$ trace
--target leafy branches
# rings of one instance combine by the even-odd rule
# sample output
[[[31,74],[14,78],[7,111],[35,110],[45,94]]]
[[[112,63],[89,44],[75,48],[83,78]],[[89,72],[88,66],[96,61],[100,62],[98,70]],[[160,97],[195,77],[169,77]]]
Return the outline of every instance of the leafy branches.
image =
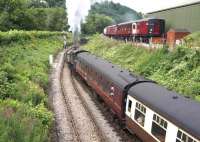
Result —
[[[0,32],[0,38],[2,42],[0,44],[0,109],[0,142],[14,141],[17,142],[25,142],[29,141],[36,142],[41,142],[48,141],[48,137],[49,129],[51,125],[53,119],[53,115],[47,108],[47,96],[46,91],[48,84],[48,73],[49,69],[48,58],[49,54],[53,54],[57,52],[62,46],[62,42],[60,37],[62,34],[58,32],[44,32],[34,31],[30,32],[20,31],[12,31],[8,32]]]
[[[61,5],[62,2],[63,4],[63,0],[58,1],[61,2],[60,5],[55,6],[58,3],[54,0],[44,1],[46,0],[40,1],[42,0],[1,0],[0,3],[0,31],[8,31],[12,29],[25,30],[42,30],[59,31],[66,30],[67,28],[67,22],[65,8]],[[55,21],[57,22],[55,25]],[[51,26],[54,25],[56,26]]]

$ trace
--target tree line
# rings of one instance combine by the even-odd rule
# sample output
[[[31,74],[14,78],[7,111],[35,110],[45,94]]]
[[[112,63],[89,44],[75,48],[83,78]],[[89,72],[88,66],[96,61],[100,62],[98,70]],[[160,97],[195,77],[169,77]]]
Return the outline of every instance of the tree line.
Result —
[[[99,3],[94,3],[96,4],[92,5],[91,9],[89,12],[89,14],[86,19],[86,22],[82,24],[82,32],[83,34],[87,34],[102,33],[104,28],[109,25],[115,24],[123,22],[128,22],[126,21],[141,19],[142,17],[142,13],[139,13],[125,6],[108,1],[106,1]]]
[[[67,15],[65,5],[65,0],[0,0],[0,31],[7,31],[15,29],[20,30],[24,30],[31,31],[29,30],[51,31],[63,31],[63,30],[67,31],[69,27],[67,23]],[[109,25],[115,24],[126,21],[140,19],[142,15],[131,9],[126,7],[119,4],[116,4],[112,2],[105,1],[100,3],[95,3],[91,8],[85,22],[82,25],[82,34],[89,34],[102,33],[104,28]]]
[[[65,0],[1,0],[0,3],[0,31],[7,31],[12,29],[25,30],[41,30],[56,31],[60,31],[68,29],[67,24],[67,16],[65,10]]]

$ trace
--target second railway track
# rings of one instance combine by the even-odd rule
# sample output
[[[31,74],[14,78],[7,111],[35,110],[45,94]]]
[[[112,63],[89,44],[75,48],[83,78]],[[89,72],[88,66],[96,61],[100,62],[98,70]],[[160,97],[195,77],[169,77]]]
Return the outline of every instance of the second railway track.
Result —
[[[72,75],[71,75],[70,71],[66,65],[65,64],[61,77],[61,84],[63,95],[66,105],[67,108],[65,109],[67,110],[69,115],[68,118],[71,123],[71,130],[73,134],[73,141],[78,142],[106,142],[106,140],[104,136],[99,129],[95,121],[93,116],[89,110],[88,111],[87,105],[83,100],[74,80]]]

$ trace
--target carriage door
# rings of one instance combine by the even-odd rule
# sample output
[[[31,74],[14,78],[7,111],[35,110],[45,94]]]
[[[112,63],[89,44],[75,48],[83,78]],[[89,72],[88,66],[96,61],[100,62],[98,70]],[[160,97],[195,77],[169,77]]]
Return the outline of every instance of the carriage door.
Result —
[[[125,112],[128,117],[132,119],[134,119],[135,109],[136,102],[132,97],[128,95],[126,102],[126,112]]]
[[[132,25],[132,31],[133,37],[136,33],[137,35],[137,25],[138,24],[134,23]]]
[[[159,35],[160,33],[160,26],[159,21],[155,20],[150,20],[149,23],[149,34],[152,35]]]

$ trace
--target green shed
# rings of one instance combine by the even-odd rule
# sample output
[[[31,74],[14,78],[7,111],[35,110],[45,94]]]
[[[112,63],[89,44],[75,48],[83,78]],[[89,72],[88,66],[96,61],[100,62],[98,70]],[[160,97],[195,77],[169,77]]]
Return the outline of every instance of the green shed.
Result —
[[[173,28],[174,29],[186,29],[190,31],[191,32],[200,31],[200,2],[197,2],[189,4],[170,8],[152,12],[146,14],[146,17],[151,18],[161,18],[166,20],[166,33],[169,29]]]

